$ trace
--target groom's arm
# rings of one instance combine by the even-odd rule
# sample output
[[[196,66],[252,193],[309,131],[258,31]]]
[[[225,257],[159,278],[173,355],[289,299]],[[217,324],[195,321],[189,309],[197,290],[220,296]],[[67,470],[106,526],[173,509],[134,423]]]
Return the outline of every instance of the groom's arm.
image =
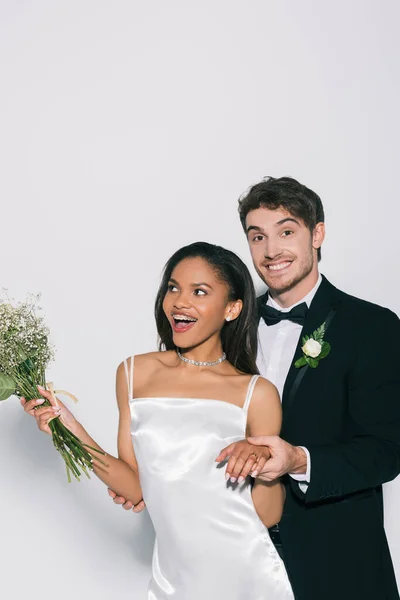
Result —
[[[294,492],[307,503],[322,501],[331,499],[378,486],[395,478],[400,471],[400,321],[395,314],[387,310],[378,310],[365,324],[366,335],[360,344],[356,364],[349,375],[348,388],[349,415],[357,432],[346,442],[320,446],[307,445],[311,458],[311,476],[309,485],[305,496],[298,488],[298,483],[292,480],[291,485]]]

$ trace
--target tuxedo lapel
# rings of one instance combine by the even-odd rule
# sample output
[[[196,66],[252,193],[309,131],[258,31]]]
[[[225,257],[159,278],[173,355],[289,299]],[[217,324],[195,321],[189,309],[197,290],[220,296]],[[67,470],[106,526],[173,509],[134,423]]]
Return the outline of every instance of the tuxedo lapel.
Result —
[[[288,374],[285,382],[282,401],[283,405],[283,416],[285,421],[286,419],[304,378],[309,370],[313,371],[308,365],[298,368],[293,365],[303,354],[301,349],[303,336],[310,335],[328,319],[327,326],[328,328],[336,312],[336,308],[339,302],[336,288],[322,275],[322,281],[312,301],[304,323]]]

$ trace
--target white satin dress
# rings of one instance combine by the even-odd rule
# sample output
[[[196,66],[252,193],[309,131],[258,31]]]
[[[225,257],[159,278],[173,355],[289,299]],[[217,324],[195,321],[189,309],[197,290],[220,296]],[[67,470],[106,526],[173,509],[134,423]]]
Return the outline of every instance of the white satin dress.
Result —
[[[225,482],[225,464],[216,464],[215,458],[224,447],[245,437],[247,413],[257,375],[251,379],[243,408],[221,400],[211,399],[163,397],[133,398],[133,358],[130,373],[125,362],[131,412],[131,431],[144,499],[156,533],[151,579],[148,589],[147,600],[293,600],[293,594],[285,568],[271,540],[268,532],[255,511],[248,479],[242,485]]]

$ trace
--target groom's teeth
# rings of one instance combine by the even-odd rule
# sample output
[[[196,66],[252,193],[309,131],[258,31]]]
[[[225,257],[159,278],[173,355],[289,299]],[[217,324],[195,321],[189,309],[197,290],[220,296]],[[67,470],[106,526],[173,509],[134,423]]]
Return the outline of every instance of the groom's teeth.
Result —
[[[289,262],[285,262],[287,263],[282,263],[275,265],[268,265],[268,268],[271,270],[280,270],[287,267],[292,263]]]

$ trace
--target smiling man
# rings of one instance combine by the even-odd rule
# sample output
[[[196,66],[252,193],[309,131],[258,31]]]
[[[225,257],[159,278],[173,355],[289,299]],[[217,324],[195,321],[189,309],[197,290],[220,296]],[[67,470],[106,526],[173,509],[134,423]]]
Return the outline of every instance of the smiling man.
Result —
[[[259,299],[259,343],[258,364],[261,374],[274,383],[280,392],[283,406],[283,425],[280,437],[250,438],[251,443],[269,446],[271,457],[258,477],[268,482],[283,475],[287,494],[283,517],[276,532],[297,600],[398,600],[399,596],[383,525],[382,484],[395,478],[400,473],[400,397],[399,354],[400,322],[396,315],[389,310],[353,297],[337,289],[320,274],[318,268],[325,231],[323,206],[318,195],[294,179],[284,177],[279,179],[267,178],[249,189],[239,200],[239,213],[257,273],[268,287],[268,292]]]

